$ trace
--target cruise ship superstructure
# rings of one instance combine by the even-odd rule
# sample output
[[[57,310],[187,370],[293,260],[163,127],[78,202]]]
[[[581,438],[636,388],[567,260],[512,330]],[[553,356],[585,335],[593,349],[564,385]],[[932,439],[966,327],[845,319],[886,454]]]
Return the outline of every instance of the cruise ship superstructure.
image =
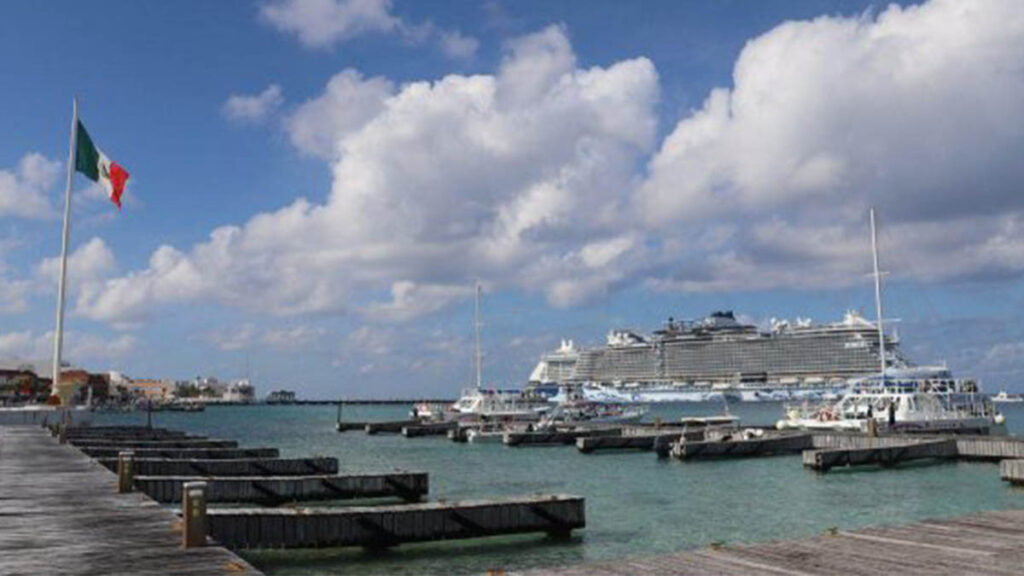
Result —
[[[662,329],[648,336],[632,330],[614,330],[608,334],[606,346],[578,350],[570,341],[564,341],[559,349],[543,357],[531,376],[531,386],[540,391],[551,391],[562,385],[569,384],[582,387],[589,399],[642,402],[704,400],[724,396],[745,400],[779,400],[836,394],[852,379],[876,373],[881,362],[880,349],[885,349],[886,365],[896,369],[912,367],[900,352],[898,337],[886,333],[884,347],[880,347],[878,327],[854,311],[848,311],[840,322],[819,325],[805,318],[791,322],[772,319],[767,330],[738,321],[732,312],[723,310],[696,321],[669,320]]]

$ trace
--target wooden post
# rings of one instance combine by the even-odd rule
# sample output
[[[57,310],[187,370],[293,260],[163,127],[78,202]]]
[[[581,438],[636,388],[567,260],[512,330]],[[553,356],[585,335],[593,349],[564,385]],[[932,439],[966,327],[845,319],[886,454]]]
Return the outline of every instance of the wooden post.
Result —
[[[134,472],[134,451],[129,450],[127,451],[121,451],[118,456],[117,468],[118,478],[118,489],[119,493],[128,493],[133,490]]]
[[[67,444],[67,423],[59,423],[58,426],[58,438],[59,444]]]
[[[183,484],[182,497],[183,535],[183,544],[185,548],[202,547],[206,545],[207,527],[207,482],[187,482]]]

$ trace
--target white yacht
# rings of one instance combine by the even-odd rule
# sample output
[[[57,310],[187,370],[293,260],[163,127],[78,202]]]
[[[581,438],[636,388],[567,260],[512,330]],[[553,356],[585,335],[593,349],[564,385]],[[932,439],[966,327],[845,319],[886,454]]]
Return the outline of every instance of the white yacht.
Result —
[[[980,393],[980,388],[975,381],[953,379],[948,370],[942,367],[903,369],[889,366],[886,361],[883,321],[881,277],[879,266],[875,213],[873,208],[870,213],[878,340],[882,348],[880,369],[877,375],[856,380],[849,391],[836,402],[812,406],[808,403],[787,407],[785,418],[777,422],[778,429],[799,429],[867,431],[870,421],[880,430],[907,431],[998,433],[1004,432],[1004,417],[995,410],[989,397]]]
[[[999,393],[992,397],[992,401],[996,403],[1019,403],[1024,402],[1024,398],[1019,394],[1008,394],[1005,390],[999,391]]]
[[[542,412],[549,407],[547,400],[538,395],[517,390],[488,389],[483,387],[481,342],[480,337],[480,304],[481,286],[477,282],[475,293],[475,313],[474,318],[476,387],[462,390],[460,398],[445,411],[445,420],[472,420],[491,422],[533,421],[539,419]]]

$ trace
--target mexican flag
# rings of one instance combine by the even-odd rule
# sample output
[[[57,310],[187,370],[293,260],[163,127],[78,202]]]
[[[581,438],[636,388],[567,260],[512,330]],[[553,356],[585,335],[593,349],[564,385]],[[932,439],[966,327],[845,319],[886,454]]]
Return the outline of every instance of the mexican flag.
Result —
[[[103,185],[107,192],[110,199],[120,210],[121,206],[121,199],[129,174],[123,167],[109,159],[100,149],[96,147],[81,121],[78,121],[76,131],[75,158],[75,169],[90,179]]]

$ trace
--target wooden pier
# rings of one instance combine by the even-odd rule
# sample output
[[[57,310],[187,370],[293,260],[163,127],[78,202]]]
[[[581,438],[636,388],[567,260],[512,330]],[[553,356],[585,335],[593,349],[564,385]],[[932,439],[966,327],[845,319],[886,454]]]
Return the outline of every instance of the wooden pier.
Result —
[[[210,509],[207,515],[211,537],[232,548],[303,548],[357,546],[380,548],[395,546],[403,543],[484,537],[509,534],[542,533],[563,536],[585,525],[584,498],[576,496],[557,495],[446,503],[442,502],[391,506],[333,508],[289,508],[267,509],[232,508]]]
[[[790,454],[798,454],[805,450],[813,448],[813,438],[811,434],[804,433],[767,436],[759,438],[718,441],[679,442],[672,445],[671,455],[680,459],[743,457],[768,456]]]
[[[598,437],[612,437],[621,435],[621,428],[594,428],[590,429],[566,430],[547,430],[527,432],[509,432],[504,434],[503,443],[508,446],[574,445],[579,438]]]
[[[332,457],[295,458],[189,459],[137,458],[132,462],[137,475],[156,476],[297,476],[323,474],[336,474],[339,468],[337,459]],[[97,458],[99,463],[111,470],[116,470],[117,458]]]
[[[135,476],[134,486],[158,502],[171,503],[182,501],[182,487],[185,482],[202,481],[207,483],[206,500],[211,503],[253,503],[271,505],[302,501],[374,498],[400,498],[407,501],[418,501],[428,493],[428,475],[424,472],[348,475],[219,477],[215,476]]]
[[[409,438],[427,436],[446,436],[449,431],[458,427],[458,423],[453,420],[448,422],[435,422],[406,426],[401,429],[401,433],[403,437]]]
[[[1016,485],[1024,485],[1024,460],[1016,459],[1007,459],[1000,462],[1000,475],[1002,479]]]
[[[677,441],[683,436],[683,432],[652,433],[646,434],[639,434],[616,436],[594,436],[577,438],[575,445],[579,452],[587,454],[602,450],[653,450],[658,442],[670,443]]]
[[[258,575],[258,571],[236,555],[220,546],[183,549],[179,521],[174,514],[140,493],[117,494],[117,477],[69,445],[61,445],[44,429],[37,427],[0,427],[0,574],[121,575],[151,576],[168,574],[196,576]]]
[[[891,466],[904,462],[926,459],[952,459],[957,457],[957,441],[953,439],[914,442],[909,440],[895,445],[842,449],[820,449],[804,451],[802,456],[804,466],[824,473],[836,466],[849,466],[872,465]]]
[[[66,432],[68,439],[83,438],[135,438],[139,439],[180,438],[184,438],[188,436],[184,431],[173,430],[162,428],[156,428],[136,426],[86,426],[84,427],[69,427]]]
[[[402,420],[398,421],[391,421],[371,422],[365,423],[364,430],[366,434],[371,435],[382,433],[390,433],[397,434],[401,433],[403,428],[411,426],[417,426],[421,424],[419,420]]]
[[[157,440],[151,439],[140,440],[130,439],[110,439],[80,438],[70,439],[69,442],[79,448],[116,448],[122,450],[133,450],[145,448],[238,448],[238,442],[231,440],[217,440],[173,437],[165,440],[161,439]]]
[[[803,576],[837,574],[871,576],[890,574],[931,576],[960,574],[1011,575],[1021,574],[1024,540],[1024,510],[991,512],[949,519],[932,520],[901,526],[874,527],[851,531],[835,530],[816,537],[741,546],[721,546],[646,558],[633,558],[522,572],[519,576],[630,576],[638,574],[654,574],[668,576],[724,575],[749,576],[770,574]]]
[[[132,448],[137,458],[212,459],[270,458],[276,458],[280,455],[278,449],[274,448]],[[82,452],[91,457],[100,458],[116,458],[120,452],[126,449],[121,447],[78,447]]]

